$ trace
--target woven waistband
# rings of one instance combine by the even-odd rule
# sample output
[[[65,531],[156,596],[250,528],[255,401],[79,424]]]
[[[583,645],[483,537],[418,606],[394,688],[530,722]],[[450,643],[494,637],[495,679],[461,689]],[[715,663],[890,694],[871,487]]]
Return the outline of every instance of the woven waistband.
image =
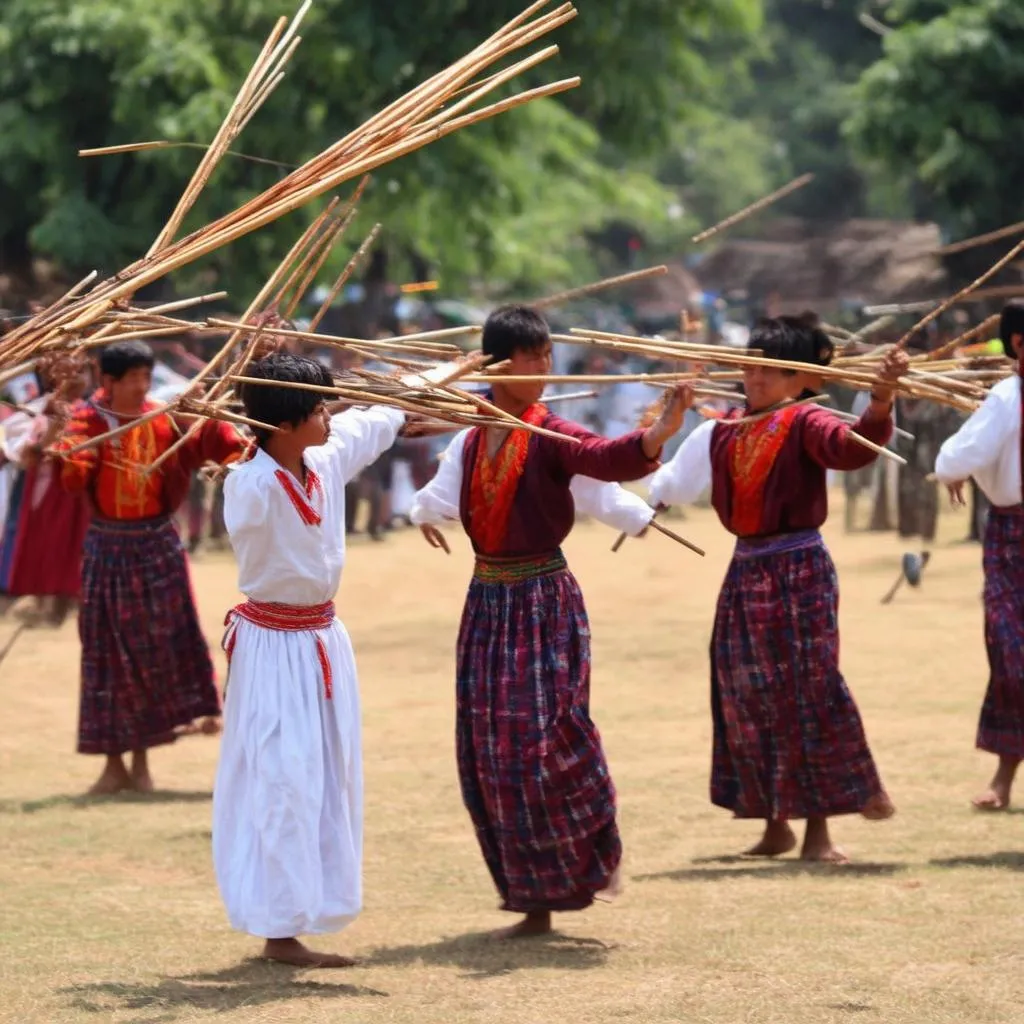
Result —
[[[295,632],[328,628],[335,619],[335,604],[329,601],[319,605],[301,606],[248,600],[229,611],[225,621],[226,626],[236,616],[261,627],[284,632]]]
[[[154,533],[173,525],[170,516],[162,516],[153,518],[132,520],[112,520],[94,516],[90,523],[90,528],[95,531],[103,533],[124,535]]]
[[[760,538],[738,538],[733,557],[739,559],[746,559],[772,556],[815,547],[822,544],[822,538],[818,530],[804,530]]]
[[[991,506],[989,514],[995,514],[1008,517],[1019,517],[1024,516],[1024,504],[1009,506]]]
[[[486,583],[516,583],[531,579],[552,575],[565,570],[567,563],[561,551],[527,558],[494,558],[477,555],[473,579]]]

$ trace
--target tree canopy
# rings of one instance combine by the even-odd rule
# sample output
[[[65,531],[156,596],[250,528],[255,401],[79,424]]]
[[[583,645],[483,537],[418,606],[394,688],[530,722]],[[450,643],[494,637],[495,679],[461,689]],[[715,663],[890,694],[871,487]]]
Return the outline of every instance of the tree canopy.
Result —
[[[520,87],[573,74],[583,75],[583,87],[468,129],[379,171],[367,196],[360,227],[382,220],[389,248],[411,251],[442,269],[446,281],[462,281],[483,273],[518,286],[567,276],[589,259],[582,237],[616,218],[657,229],[672,197],[636,160],[651,160],[720,84],[706,44],[724,35],[746,40],[758,27],[759,0],[619,0],[614,4],[585,4],[578,19],[557,33],[562,54],[516,84]],[[81,160],[78,149],[160,138],[205,143],[211,139],[273,20],[291,6],[284,0],[6,0],[0,38],[0,254],[4,269],[25,270],[34,256],[53,260],[68,272],[113,270],[144,252],[171,210],[200,155],[188,148]],[[522,8],[525,0],[415,0],[318,0],[302,28],[303,41],[283,83],[235,146],[261,157],[296,165],[357,125],[411,86],[456,59]],[[215,257],[216,277],[234,292],[251,288],[300,230],[308,213],[272,226]],[[269,186],[280,170],[231,157],[223,163],[190,217],[189,225],[213,218]]]
[[[1020,179],[1024,170],[1024,139],[1019,130],[1020,97],[1024,91],[1024,6],[1016,0],[899,0],[888,15],[893,28],[884,38],[884,56],[864,73],[857,88],[857,103],[846,128],[860,152],[886,173],[912,187],[916,214],[939,220],[954,238],[971,235],[1021,219]]]

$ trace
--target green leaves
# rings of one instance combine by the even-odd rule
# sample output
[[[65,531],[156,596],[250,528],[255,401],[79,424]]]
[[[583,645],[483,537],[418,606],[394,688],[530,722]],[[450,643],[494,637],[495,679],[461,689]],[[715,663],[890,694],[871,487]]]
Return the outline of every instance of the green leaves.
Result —
[[[919,214],[940,218],[955,235],[973,234],[1020,218],[1019,183],[1024,163],[1024,142],[1019,131],[1019,99],[1024,89],[1024,9],[1013,0],[978,0],[968,3],[922,3],[907,0],[898,7],[899,26],[885,38],[884,57],[864,73],[857,87],[858,106],[847,123],[848,134],[863,154],[888,172],[919,188]]]

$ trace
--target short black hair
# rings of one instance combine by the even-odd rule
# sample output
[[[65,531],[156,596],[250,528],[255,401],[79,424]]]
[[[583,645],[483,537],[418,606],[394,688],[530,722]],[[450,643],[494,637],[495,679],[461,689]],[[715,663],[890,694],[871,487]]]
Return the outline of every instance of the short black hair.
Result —
[[[550,328],[544,317],[537,310],[521,305],[506,305],[495,310],[489,315],[484,325],[481,345],[483,353],[492,357],[492,362],[500,362],[510,358],[518,351],[534,352],[543,349],[550,341]]]
[[[321,404],[331,397],[328,392],[245,383],[240,386],[240,394],[247,417],[276,427],[285,423],[296,427],[311,416]],[[255,378],[328,387],[332,387],[334,382],[330,371],[316,360],[279,350],[249,365],[243,375]],[[261,428],[253,428],[257,443],[261,448],[270,439],[271,432]]]
[[[99,360],[101,375],[109,376],[116,380],[120,380],[133,369],[144,368],[152,370],[155,364],[154,354],[150,346],[143,341],[134,340],[113,343],[103,348]]]
[[[1014,335],[1024,336],[1024,299],[1012,299],[1005,305],[1001,314],[999,335],[1007,355],[1016,358],[1020,357],[1022,353],[1016,350],[1011,342]]]
[[[795,362],[803,362],[807,352],[807,343],[803,332],[796,327],[796,318],[787,317],[759,318],[752,330],[748,342],[748,349],[759,350],[764,357],[775,360]],[[797,370],[783,370],[785,374],[794,375]]]
[[[797,361],[820,366],[829,366],[835,354],[835,345],[832,339],[821,326],[820,318],[812,311],[806,311],[795,317],[785,316],[778,318],[790,327],[798,334],[800,354]]]

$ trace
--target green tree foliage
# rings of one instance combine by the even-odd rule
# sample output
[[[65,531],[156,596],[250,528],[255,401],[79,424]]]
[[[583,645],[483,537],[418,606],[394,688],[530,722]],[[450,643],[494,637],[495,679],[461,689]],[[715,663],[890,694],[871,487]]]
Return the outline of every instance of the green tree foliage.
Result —
[[[1020,104],[1024,86],[1024,5],[1017,0],[974,0],[938,2],[905,1],[896,5],[890,17],[896,29],[884,37],[884,56],[864,73],[857,90],[857,105],[848,122],[848,133],[864,155],[886,171],[914,188],[917,214],[939,219],[954,236],[961,237],[1004,225],[1021,217],[1020,181],[1024,166],[1024,137],[1019,129]]]
[[[613,4],[585,4],[580,17],[557,34],[562,54],[525,78],[519,88],[579,73],[585,84],[558,100],[543,101],[457,134],[379,172],[368,194],[361,228],[381,219],[391,252],[413,251],[439,268],[446,285],[483,273],[514,285],[564,277],[589,259],[580,238],[612,219],[657,226],[671,197],[646,173],[624,170],[628,160],[656,152],[714,85],[715,75],[702,50],[716,32],[749,33],[757,26],[758,0],[618,0]],[[69,272],[115,269],[144,251],[173,207],[200,154],[184,149],[82,160],[77,149],[157,138],[209,142],[274,18],[291,10],[287,0],[4,0],[0,40],[0,258],[7,267],[25,268],[33,254],[53,259]],[[288,165],[302,162],[422,79],[462,55],[524,6],[525,0],[317,0],[287,78],[235,147]],[[215,257],[216,278],[237,293],[251,288],[301,228],[304,216],[294,216]],[[192,225],[217,216],[272,184],[280,170],[231,158],[223,164],[189,220]]]

